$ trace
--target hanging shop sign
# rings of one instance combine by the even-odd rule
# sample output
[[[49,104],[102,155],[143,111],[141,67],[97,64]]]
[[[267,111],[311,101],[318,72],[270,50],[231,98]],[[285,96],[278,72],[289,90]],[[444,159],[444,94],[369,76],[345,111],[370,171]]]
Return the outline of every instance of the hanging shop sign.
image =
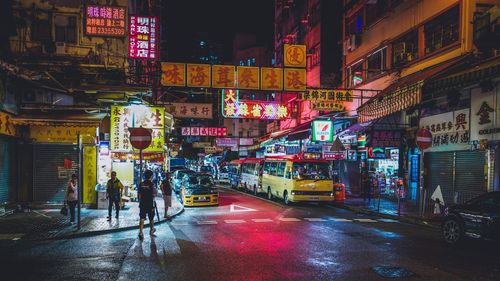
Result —
[[[373,159],[386,159],[387,157],[386,153],[384,148],[380,147],[368,147],[367,152],[367,154],[368,158]]]
[[[193,142],[192,145],[193,148],[203,148],[211,146],[211,143],[209,142]]]
[[[327,110],[337,112],[341,112],[345,111],[345,106],[341,103],[336,102],[332,102],[326,101],[327,102],[321,101],[315,101],[311,102],[311,110]]]
[[[205,154],[212,154],[222,152],[224,151],[224,148],[222,147],[209,146],[211,147],[206,147],[204,148],[205,152]]]
[[[454,111],[422,118],[420,120],[420,127],[429,130],[432,134],[432,147],[445,146],[459,144],[469,144],[469,109],[464,109],[462,110]]]
[[[207,119],[212,119],[213,115],[212,104],[200,103],[174,103],[165,106],[167,112],[171,113],[174,117],[179,118]]]
[[[215,88],[234,88],[235,86],[235,68],[234,66],[222,65],[213,65],[212,68],[212,87]]]
[[[83,204],[94,204],[96,201],[96,194],[95,189],[97,178],[97,146],[84,146],[83,149]]]
[[[108,156],[110,153],[110,145],[109,141],[101,141],[99,144],[99,155],[102,156]]]
[[[239,141],[239,145],[243,145],[247,146],[255,144],[254,143],[254,139],[252,138],[240,138]]]
[[[182,127],[181,130],[181,135],[184,136],[226,136],[227,134],[227,128],[225,127]]]
[[[322,154],[320,153],[306,153],[308,152],[301,154],[301,158],[307,160],[320,160],[322,156]]]
[[[490,140],[500,140],[500,104],[498,92],[494,90],[486,92],[482,92],[480,88],[472,89],[471,96],[475,97],[471,101],[471,141]]]
[[[285,68],[284,71],[284,90],[287,91],[306,91],[306,69]]]
[[[142,127],[147,129],[151,129],[151,134],[152,140],[150,146],[143,150],[143,152],[162,152],[164,145],[164,107],[151,107],[140,105],[133,105],[131,106],[111,106],[111,139],[110,147],[112,152],[121,151],[126,152],[133,151],[130,141],[130,135],[129,128],[135,128]]]
[[[238,147],[238,138],[216,138],[216,146],[219,147]]]
[[[401,131],[381,130],[376,130],[372,132],[370,140],[370,145],[376,147],[398,147],[401,145],[402,133]]]
[[[17,132],[16,126],[12,123],[12,115],[0,111],[0,135],[15,136],[16,136]]]
[[[161,77],[161,84],[164,86],[186,86],[186,65],[182,63],[170,63],[162,62],[161,65],[162,72]]]
[[[283,90],[283,69],[279,68],[272,68],[262,67],[261,70],[261,90],[275,90],[279,91]]]
[[[259,89],[260,81],[259,69],[258,67],[242,66],[238,66],[237,69],[237,88],[240,89],[252,89],[257,90]]]
[[[346,155],[347,155],[346,151],[329,151],[331,152],[326,151],[324,153],[323,151],[322,158],[325,160],[342,160],[346,159]]]
[[[284,63],[285,67],[306,67],[306,45],[295,45],[285,44],[284,47]]]
[[[127,161],[139,161],[140,159],[140,154],[138,153],[116,152],[112,152],[110,157],[114,160]],[[154,153],[148,152],[150,153],[143,153],[143,161],[160,162],[164,162],[164,157],[163,153],[158,152]]]
[[[87,5],[85,15],[85,26],[84,30],[86,36],[114,37],[122,37],[126,36],[126,7],[113,6]],[[56,18],[57,21],[57,15]]]
[[[357,151],[355,150],[347,150],[347,160],[350,161],[356,161],[357,159]]]
[[[239,91],[230,89],[228,90],[222,90],[222,115],[226,118],[246,118],[270,120],[275,120],[289,118],[290,116],[290,111],[286,105],[274,102],[254,100],[239,100]]]
[[[129,58],[141,59],[156,60],[158,56],[158,49],[159,39],[158,24],[157,17],[144,16],[140,16],[132,15],[129,19]]]
[[[190,87],[200,87],[207,88],[211,87],[211,67],[210,65],[202,64],[187,64],[187,86]]]
[[[329,120],[313,120],[311,125],[312,127],[312,141],[315,142],[332,142],[333,140],[333,122]]]
[[[315,101],[342,102],[353,102],[353,97],[352,90],[346,90],[324,89],[308,89],[308,91],[301,93],[300,97],[303,100]]]
[[[80,127],[58,126],[48,126],[34,125],[30,127],[30,137],[34,142],[43,143],[64,143],[77,144],[78,140],[77,137],[79,133],[82,138],[82,142],[85,144],[95,144],[96,140],[96,127]]]

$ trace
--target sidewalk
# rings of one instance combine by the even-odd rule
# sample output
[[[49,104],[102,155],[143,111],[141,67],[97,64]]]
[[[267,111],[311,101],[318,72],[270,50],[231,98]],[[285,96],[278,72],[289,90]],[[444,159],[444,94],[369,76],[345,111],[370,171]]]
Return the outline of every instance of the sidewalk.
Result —
[[[372,198],[370,202],[362,198],[354,197],[348,197],[343,204],[335,203],[333,206],[346,209],[356,212],[379,216],[398,220],[411,223],[429,226],[435,228],[440,228],[440,222],[439,218],[431,217],[423,217],[419,216],[418,207],[410,201],[401,201],[399,205],[399,214],[398,211],[398,203],[399,202],[384,198],[380,198],[380,206],[378,198]]]
[[[11,239],[15,240],[20,239],[33,240],[56,239],[80,237],[88,236],[133,229],[138,229],[139,221],[139,210],[137,202],[128,202],[125,206],[125,210],[120,210],[119,220],[114,218],[115,213],[113,209],[113,219],[109,223],[106,218],[108,214],[107,209],[81,209],[81,230],[76,230],[76,223],[72,225],[69,221],[69,216],[64,216],[59,213],[60,209],[40,209],[25,213],[14,213],[0,218],[0,239]],[[172,207],[169,208],[168,214],[173,217],[179,215],[185,209],[179,201],[177,197],[173,194],[172,199]],[[158,218],[155,214],[155,224],[167,221],[163,218],[164,210],[164,202],[162,198],[156,198],[160,220],[158,223]]]

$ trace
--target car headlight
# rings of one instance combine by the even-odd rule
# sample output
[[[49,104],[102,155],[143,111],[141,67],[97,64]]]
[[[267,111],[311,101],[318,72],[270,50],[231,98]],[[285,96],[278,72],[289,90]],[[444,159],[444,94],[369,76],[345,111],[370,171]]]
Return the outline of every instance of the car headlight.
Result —
[[[295,191],[291,191],[291,195],[295,195]]]

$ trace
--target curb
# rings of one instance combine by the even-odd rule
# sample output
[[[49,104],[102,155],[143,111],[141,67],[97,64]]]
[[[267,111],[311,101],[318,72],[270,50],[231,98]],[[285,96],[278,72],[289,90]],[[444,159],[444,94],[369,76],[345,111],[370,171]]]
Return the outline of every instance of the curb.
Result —
[[[346,205],[340,204],[335,204],[329,205],[335,208],[337,208],[348,210],[353,212],[376,216],[384,218],[398,220],[398,221],[416,225],[425,226],[434,229],[438,229],[440,228],[439,224],[434,223],[424,219],[410,216],[399,216],[382,213],[361,208],[354,207]]]
[[[138,224],[136,225],[120,228],[102,230],[82,232],[47,238],[43,239],[39,239],[38,241],[51,240],[60,240],[78,238],[95,236],[112,233],[126,231],[130,230],[139,229],[139,225]],[[179,202],[181,206],[181,207],[178,212],[172,215],[171,219],[183,213],[184,211],[184,206],[183,204]],[[155,223],[155,225],[159,225],[169,221],[167,219],[163,219]],[[144,228],[149,226],[149,222],[144,224]]]

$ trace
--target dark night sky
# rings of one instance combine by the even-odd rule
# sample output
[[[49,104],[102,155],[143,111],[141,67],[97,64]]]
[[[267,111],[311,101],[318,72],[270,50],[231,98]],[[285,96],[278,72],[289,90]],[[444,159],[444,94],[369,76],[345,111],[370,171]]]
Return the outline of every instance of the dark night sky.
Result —
[[[234,35],[239,32],[253,34],[257,35],[259,43],[271,47],[273,42],[274,16],[274,0],[166,0],[166,11],[162,16],[166,24],[167,43],[168,57],[168,61],[187,61],[193,52],[188,48],[186,43],[198,32],[208,32],[211,37],[215,38],[224,44],[226,60],[231,59],[232,45]]]

